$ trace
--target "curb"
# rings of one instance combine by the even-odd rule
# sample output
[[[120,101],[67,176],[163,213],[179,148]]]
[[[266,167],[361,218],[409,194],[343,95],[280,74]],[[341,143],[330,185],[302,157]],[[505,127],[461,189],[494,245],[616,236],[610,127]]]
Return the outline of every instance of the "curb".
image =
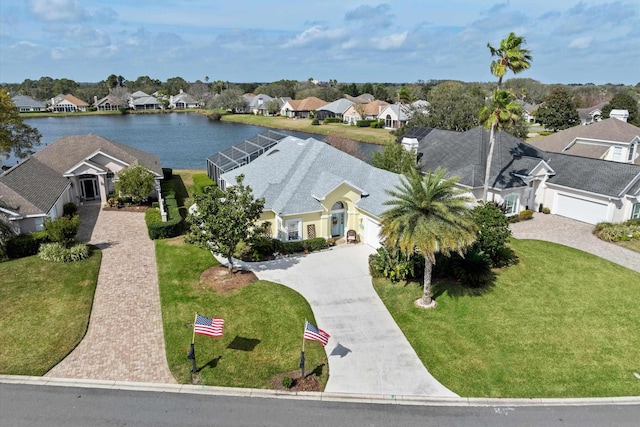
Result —
[[[75,387],[94,389],[163,392],[168,393],[209,395],[233,397],[268,398],[351,403],[384,404],[423,406],[487,407],[500,406],[519,407],[542,406],[583,406],[606,405],[640,405],[640,396],[592,398],[476,398],[425,396],[414,396],[336,393],[322,392],[291,392],[275,390],[192,385],[188,384],[170,384],[99,380],[8,375],[0,375],[0,384],[18,384],[42,386]]]

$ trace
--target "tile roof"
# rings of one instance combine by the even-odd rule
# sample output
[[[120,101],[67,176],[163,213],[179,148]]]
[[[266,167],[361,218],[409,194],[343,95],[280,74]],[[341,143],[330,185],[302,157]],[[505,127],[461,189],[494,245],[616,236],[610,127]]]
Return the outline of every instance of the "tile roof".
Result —
[[[329,103],[316,97],[308,97],[301,100],[292,100],[288,101],[294,111],[311,111],[316,110],[328,104]]]
[[[345,184],[365,193],[355,205],[378,218],[387,209],[383,204],[388,198],[384,189],[391,189],[400,182],[400,175],[376,168],[321,141],[311,138],[305,140],[289,135],[267,152],[245,166],[235,169],[222,175],[223,179],[231,183],[235,182],[235,177],[241,173],[245,175],[245,183],[252,188],[254,197],[265,197],[265,210],[272,210],[280,215],[288,215],[322,211],[321,200],[340,184]]]
[[[55,171],[61,176],[72,167],[96,152],[100,151],[113,157],[123,161],[131,165],[139,163],[160,176],[163,175],[161,164],[157,156],[105,138],[95,134],[90,134],[86,135],[78,135],[62,137],[37,152],[32,156]]]
[[[77,106],[84,106],[86,107],[90,105],[86,102],[70,94],[67,94],[63,96],[63,98]]]

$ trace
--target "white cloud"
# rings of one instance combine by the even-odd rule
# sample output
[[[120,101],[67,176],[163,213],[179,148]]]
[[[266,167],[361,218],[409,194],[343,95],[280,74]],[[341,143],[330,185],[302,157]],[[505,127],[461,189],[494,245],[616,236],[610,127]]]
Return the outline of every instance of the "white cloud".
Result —
[[[571,48],[585,49],[589,47],[591,44],[594,38],[586,36],[588,37],[579,37],[574,39],[569,43],[568,47]]]
[[[340,38],[344,35],[344,31],[339,29],[332,30],[323,28],[323,27],[316,25],[306,30],[299,34],[292,40],[284,44],[284,48],[304,46],[324,40],[334,40]]]
[[[379,49],[384,50],[392,49],[397,48],[402,46],[406,39],[409,31],[405,31],[401,33],[392,34],[384,37],[374,38],[374,43]]]
[[[77,21],[83,18],[86,14],[82,6],[75,0],[29,0],[28,5],[30,12],[40,20],[49,21]]]

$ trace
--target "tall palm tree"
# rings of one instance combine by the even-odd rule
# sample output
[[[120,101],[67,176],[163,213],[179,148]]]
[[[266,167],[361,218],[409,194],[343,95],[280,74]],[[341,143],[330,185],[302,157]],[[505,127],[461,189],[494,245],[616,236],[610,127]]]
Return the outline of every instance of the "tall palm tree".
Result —
[[[384,203],[391,207],[381,215],[382,224],[381,235],[404,252],[410,254],[417,250],[425,259],[423,295],[415,304],[424,308],[436,306],[431,296],[431,276],[436,254],[441,253],[448,255],[454,252],[461,253],[464,248],[472,244],[476,239],[476,225],[468,213],[472,198],[463,195],[463,191],[455,186],[458,180],[456,177],[446,177],[447,171],[440,168],[423,176],[418,170],[411,168],[398,186],[386,192],[393,198]]]
[[[501,130],[507,125],[515,123],[520,116],[521,112],[520,106],[513,100],[511,93],[501,90],[495,90],[490,104],[482,108],[479,115],[480,121],[485,127],[490,129],[489,152],[487,157],[483,193],[483,199],[486,203],[487,200],[491,169],[495,144],[495,135],[497,130]]]
[[[498,90],[501,86],[502,80],[508,69],[511,70],[515,75],[529,68],[531,64],[532,58],[530,51],[521,47],[525,42],[525,37],[515,35],[512,31],[505,39],[501,40],[499,47],[495,48],[489,43],[487,44],[492,56],[498,57],[490,65],[490,69],[492,74],[498,77]]]

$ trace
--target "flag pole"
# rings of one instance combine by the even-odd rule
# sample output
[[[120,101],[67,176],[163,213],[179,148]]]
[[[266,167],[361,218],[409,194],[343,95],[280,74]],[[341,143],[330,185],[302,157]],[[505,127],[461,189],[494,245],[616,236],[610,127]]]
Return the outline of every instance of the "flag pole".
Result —
[[[195,340],[195,326],[197,318],[197,311],[194,317],[194,318],[194,320],[192,338],[192,340],[188,357],[192,360],[192,366],[191,373],[193,374],[197,373],[197,368],[195,352],[195,348],[194,344]]]
[[[302,342],[302,347],[300,359],[301,379],[304,379],[305,373],[305,345],[304,332],[306,331],[306,327],[307,321],[305,317],[305,322],[304,326]]]

